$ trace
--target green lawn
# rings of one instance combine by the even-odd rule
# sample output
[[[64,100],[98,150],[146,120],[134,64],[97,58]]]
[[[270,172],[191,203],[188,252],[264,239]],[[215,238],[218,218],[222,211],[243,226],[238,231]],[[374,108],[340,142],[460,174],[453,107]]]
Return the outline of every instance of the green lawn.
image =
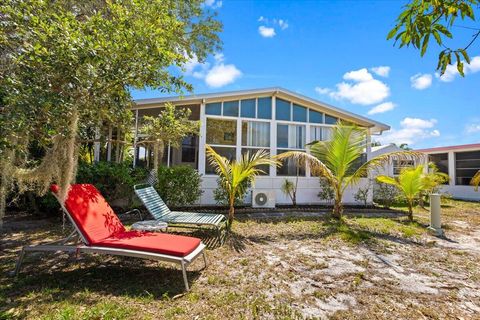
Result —
[[[7,233],[2,237],[0,263],[0,319],[252,319],[296,319],[322,317],[361,319],[370,318],[414,319],[419,318],[473,318],[480,313],[480,203],[450,201],[444,208],[445,228],[448,240],[439,239],[427,234],[425,227],[428,223],[428,211],[417,209],[415,222],[411,223],[402,216],[394,218],[348,216],[343,224],[324,218],[237,222],[234,226],[234,233],[224,246],[211,248],[207,253],[210,265],[203,271],[201,259],[190,267],[191,292],[184,293],[181,272],[172,265],[139,260],[96,256],[82,256],[78,261],[67,255],[47,255],[27,258],[21,275],[15,279],[6,275],[13,269],[17,251],[22,244],[56,239],[61,236],[62,230],[58,222],[47,220],[9,219],[6,225]],[[197,234],[209,242],[208,234]]]

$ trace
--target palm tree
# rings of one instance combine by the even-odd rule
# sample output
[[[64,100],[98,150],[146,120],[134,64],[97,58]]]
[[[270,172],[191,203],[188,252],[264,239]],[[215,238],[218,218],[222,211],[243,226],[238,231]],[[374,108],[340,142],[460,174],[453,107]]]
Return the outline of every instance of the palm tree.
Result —
[[[278,161],[271,158],[266,150],[260,150],[253,154],[247,153],[242,156],[239,161],[231,161],[220,155],[211,147],[208,144],[206,147],[210,165],[213,167],[220,178],[221,185],[227,193],[229,208],[227,229],[231,230],[234,218],[235,207],[235,199],[246,192],[245,188],[248,184],[243,182],[248,181],[253,185],[256,176],[265,172],[258,167],[265,165],[279,165]]]
[[[370,170],[381,168],[385,163],[395,159],[407,159],[412,160],[422,157],[421,153],[410,151],[393,152],[384,154],[367,161],[362,164],[362,157],[367,143],[366,134],[366,130],[353,125],[349,125],[339,122],[332,130],[331,140],[327,141],[316,141],[309,144],[309,153],[294,151],[283,153],[275,157],[279,160],[290,158],[297,160],[298,165],[309,164],[312,175],[317,175],[323,177],[330,185],[334,191],[334,200],[333,217],[341,219],[343,212],[342,198],[345,191],[348,186],[358,183],[361,177],[367,177]]]
[[[418,165],[417,167],[411,168],[406,168],[402,170],[397,178],[381,175],[376,178],[379,182],[388,184],[393,185],[401,192],[403,196],[406,200],[408,205],[409,219],[411,221],[413,221],[413,208],[415,204],[415,200],[419,198],[422,191],[424,191],[426,186],[425,184],[426,182],[423,165]]]
[[[478,188],[480,184],[480,169],[474,176],[471,181],[471,184],[475,186],[475,191],[478,191]]]

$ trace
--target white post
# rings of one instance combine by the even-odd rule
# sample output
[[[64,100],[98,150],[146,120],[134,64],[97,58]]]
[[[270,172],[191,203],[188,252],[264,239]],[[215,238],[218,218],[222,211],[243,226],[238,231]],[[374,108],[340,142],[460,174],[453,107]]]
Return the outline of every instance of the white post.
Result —
[[[441,227],[441,195],[439,194],[431,194],[430,197],[430,207],[431,219],[430,226],[427,228],[434,234],[437,236],[442,236],[444,235],[443,231]]]
[[[270,122],[270,154],[272,157],[276,155],[277,155],[277,133],[276,112],[276,96],[274,95],[272,96],[271,105],[271,112],[272,118]],[[270,177],[276,177],[276,172],[277,169],[275,165],[271,165],[270,168]]]
[[[205,102],[202,102],[200,106],[200,128],[199,132],[198,159],[198,172],[203,175],[205,174],[206,160],[205,162],[206,152],[205,148],[206,142],[206,121],[205,106]]]
[[[449,151],[448,154],[448,168],[449,180],[449,185],[452,186],[456,185],[455,176],[455,155],[453,151]]]

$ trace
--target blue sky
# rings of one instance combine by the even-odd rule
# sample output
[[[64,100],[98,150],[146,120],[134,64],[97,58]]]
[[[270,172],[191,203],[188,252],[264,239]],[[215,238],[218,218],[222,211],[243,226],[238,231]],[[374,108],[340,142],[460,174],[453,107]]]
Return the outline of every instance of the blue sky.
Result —
[[[440,79],[434,74],[439,50],[433,42],[425,57],[421,58],[417,50],[393,47],[393,42],[386,40],[386,36],[406,1],[251,1],[207,0],[210,10],[216,10],[225,28],[220,36],[223,42],[223,50],[202,64],[194,60],[187,65],[186,80],[193,84],[195,94],[203,93],[280,86],[388,124],[393,129],[378,139],[384,144],[389,142],[406,143],[415,148],[419,148],[480,142],[480,41],[471,47],[470,55],[473,59],[465,78],[458,76],[453,68],[448,70],[446,76]],[[456,39],[448,43],[455,47],[465,46],[471,33],[464,28],[454,28]],[[157,97],[162,95],[152,90],[133,91],[133,98]],[[473,24],[459,21],[458,25],[468,26]]]

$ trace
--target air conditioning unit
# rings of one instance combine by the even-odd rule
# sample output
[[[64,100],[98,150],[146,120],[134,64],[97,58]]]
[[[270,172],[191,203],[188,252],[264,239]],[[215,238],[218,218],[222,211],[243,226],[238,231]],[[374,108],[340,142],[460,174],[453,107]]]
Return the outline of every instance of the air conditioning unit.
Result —
[[[257,208],[275,208],[275,191],[271,190],[253,190],[252,193],[252,207]]]

